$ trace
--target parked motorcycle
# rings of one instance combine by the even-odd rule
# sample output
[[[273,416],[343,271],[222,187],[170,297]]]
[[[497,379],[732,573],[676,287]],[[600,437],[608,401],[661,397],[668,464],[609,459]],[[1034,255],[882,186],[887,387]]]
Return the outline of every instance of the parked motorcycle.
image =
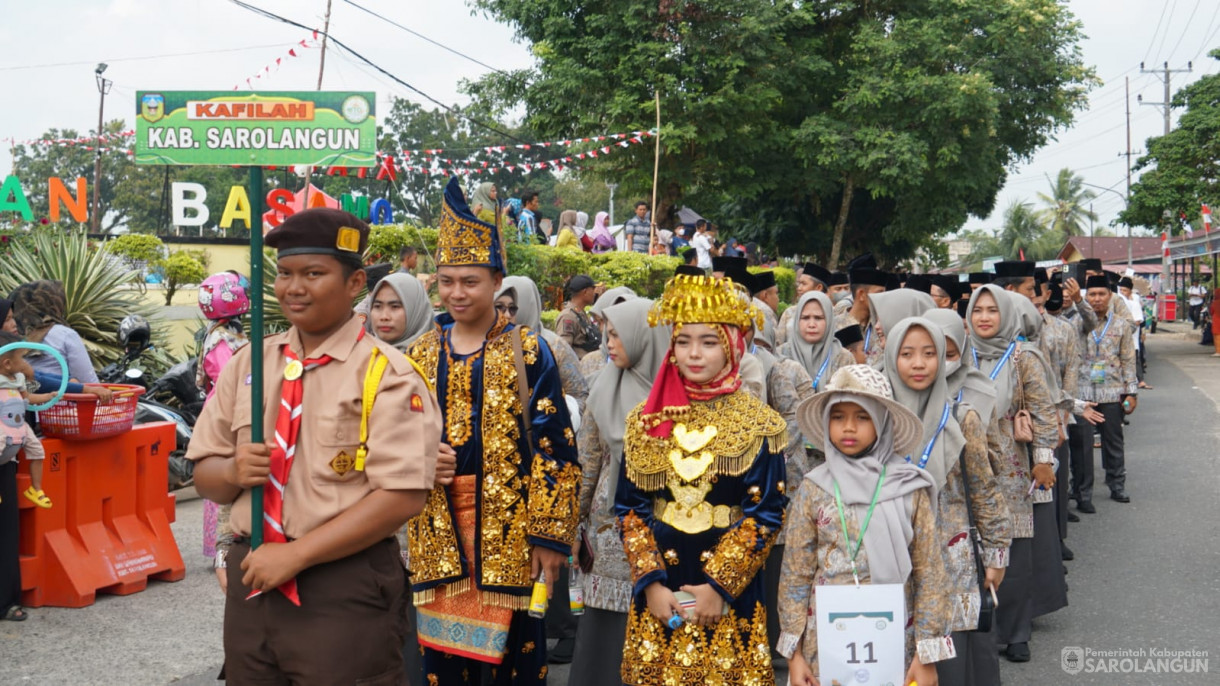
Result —
[[[195,384],[197,360],[192,358],[178,363],[150,384],[138,364],[141,357],[152,349],[150,329],[146,320],[138,315],[129,315],[119,325],[119,342],[125,351],[122,358],[102,369],[98,374],[101,383],[138,385],[147,389],[138,401],[134,421],[135,425],[168,421],[176,425],[175,449],[169,455],[169,488],[173,491],[193,484],[193,463],[184,457],[193,432],[193,427],[202,409],[205,397]]]

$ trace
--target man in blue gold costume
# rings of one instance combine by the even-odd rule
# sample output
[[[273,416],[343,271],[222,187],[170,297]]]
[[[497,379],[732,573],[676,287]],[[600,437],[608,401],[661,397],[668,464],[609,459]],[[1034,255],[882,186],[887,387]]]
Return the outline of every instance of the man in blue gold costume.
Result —
[[[635,600],[629,614],[621,673],[624,683],[648,686],[667,684],[752,684],[768,686],[774,683],[767,629],[763,577],[760,572],[784,520],[787,426],[781,415],[741,389],[740,362],[745,351],[745,331],[760,324],[758,312],[745,291],[728,279],[680,275],[674,277],[648,315],[650,325],[673,324],[670,350],[646,401],[628,415],[624,443],[624,465],[617,488],[615,508],[632,577]],[[683,604],[676,593],[690,594]]]
[[[422,513],[407,524],[413,587],[427,682],[444,686],[482,683],[485,669],[493,684],[507,686],[545,684],[547,669],[544,621],[528,616],[531,588],[541,572],[549,589],[569,555],[576,534],[580,472],[574,435],[553,353],[536,333],[512,324],[493,307],[505,270],[505,256],[497,229],[472,215],[455,177],[445,191],[436,258],[439,295],[447,312],[437,317],[437,326],[413,345],[408,353],[433,384],[444,418],[441,451],[456,455],[457,475],[451,485],[434,488]]]

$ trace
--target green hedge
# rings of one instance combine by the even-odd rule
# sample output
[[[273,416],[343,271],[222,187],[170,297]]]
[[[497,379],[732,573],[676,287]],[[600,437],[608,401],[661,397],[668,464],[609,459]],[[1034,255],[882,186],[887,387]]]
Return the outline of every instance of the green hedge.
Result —
[[[643,297],[658,298],[680,260],[674,257],[648,256],[631,252],[614,252],[596,255],[577,250],[538,245],[508,244],[507,252],[510,274],[530,277],[538,284],[544,299],[544,309],[557,306],[561,300],[563,282],[577,274],[588,274],[596,282],[605,283],[607,287],[628,286]],[[400,248],[408,244],[423,249],[421,268],[431,270],[431,256],[436,252],[437,230],[403,224],[372,226],[367,256],[370,261],[397,263]],[[792,293],[794,277],[789,269],[787,278],[788,294]],[[785,287],[781,284],[781,296]]]

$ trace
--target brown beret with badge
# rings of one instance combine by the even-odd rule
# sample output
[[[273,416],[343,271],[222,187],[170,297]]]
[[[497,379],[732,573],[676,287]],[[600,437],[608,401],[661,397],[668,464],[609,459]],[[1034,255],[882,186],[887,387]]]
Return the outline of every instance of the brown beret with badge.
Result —
[[[310,208],[294,214],[277,227],[268,232],[264,239],[265,246],[277,249],[279,257],[304,254],[323,254],[362,261],[368,242],[369,226],[353,214],[335,208]]]

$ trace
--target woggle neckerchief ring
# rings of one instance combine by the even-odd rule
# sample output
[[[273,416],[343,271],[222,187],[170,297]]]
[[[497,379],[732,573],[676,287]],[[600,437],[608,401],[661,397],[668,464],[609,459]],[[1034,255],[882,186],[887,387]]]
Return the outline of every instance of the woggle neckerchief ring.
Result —
[[[53,398],[44,403],[36,405],[27,404],[27,409],[36,412],[47,410],[58,402],[64,395],[67,388],[69,371],[65,358],[55,349],[42,343],[16,342],[0,346],[0,356],[14,350],[22,349],[35,350],[48,353],[58,362],[61,371],[59,388]]]

